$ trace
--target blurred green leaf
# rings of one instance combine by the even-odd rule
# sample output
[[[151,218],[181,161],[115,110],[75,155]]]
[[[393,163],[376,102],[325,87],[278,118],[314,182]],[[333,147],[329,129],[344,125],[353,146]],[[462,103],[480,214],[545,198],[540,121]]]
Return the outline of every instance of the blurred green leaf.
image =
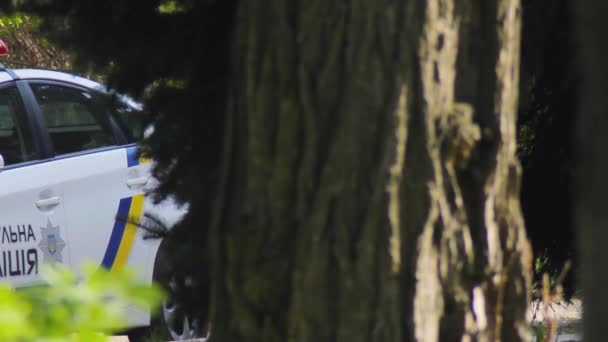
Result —
[[[182,12],[186,9],[182,5],[177,3],[177,1],[173,0],[167,0],[165,1],[159,5],[157,9],[159,13],[164,14],[173,14]]]
[[[95,264],[88,264],[83,266],[82,276],[79,278],[63,265],[43,266],[43,278],[48,285],[22,289],[16,291],[7,285],[0,285],[0,341],[88,341],[107,341],[107,335],[125,328],[126,309],[130,304],[143,308],[150,308],[160,305],[164,295],[160,287],[141,284],[133,271],[128,269],[110,272],[100,268]]]

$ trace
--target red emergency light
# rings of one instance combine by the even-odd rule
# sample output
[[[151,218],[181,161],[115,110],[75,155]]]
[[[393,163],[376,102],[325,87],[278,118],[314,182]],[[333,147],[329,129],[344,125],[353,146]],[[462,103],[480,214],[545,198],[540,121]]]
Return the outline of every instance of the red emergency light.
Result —
[[[8,48],[5,43],[1,40],[0,41],[0,56],[4,56],[8,55]]]

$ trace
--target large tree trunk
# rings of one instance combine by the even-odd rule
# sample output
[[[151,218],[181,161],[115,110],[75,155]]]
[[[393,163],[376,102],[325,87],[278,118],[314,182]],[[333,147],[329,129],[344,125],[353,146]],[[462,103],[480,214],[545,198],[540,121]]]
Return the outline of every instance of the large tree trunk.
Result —
[[[213,257],[212,336],[215,341],[399,341],[410,340],[517,341],[529,336],[524,314],[529,292],[531,256],[518,203],[520,168],[515,156],[515,126],[519,69],[520,5],[518,0],[393,0],[307,1],[277,0],[269,1],[241,1],[236,22],[231,103],[227,117],[223,184],[210,237]]]

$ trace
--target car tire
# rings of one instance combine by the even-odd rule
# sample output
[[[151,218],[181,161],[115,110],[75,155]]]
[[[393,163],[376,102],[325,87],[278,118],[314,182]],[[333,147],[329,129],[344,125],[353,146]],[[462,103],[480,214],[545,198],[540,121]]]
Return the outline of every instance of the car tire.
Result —
[[[206,325],[201,325],[197,320],[190,317],[180,306],[175,299],[179,281],[187,283],[188,279],[179,279],[172,264],[168,250],[166,240],[160,246],[155,261],[153,275],[153,280],[165,290],[167,297],[158,309],[152,316],[150,327],[134,329],[129,332],[129,338],[131,342],[172,341],[182,341],[206,337],[205,330]]]

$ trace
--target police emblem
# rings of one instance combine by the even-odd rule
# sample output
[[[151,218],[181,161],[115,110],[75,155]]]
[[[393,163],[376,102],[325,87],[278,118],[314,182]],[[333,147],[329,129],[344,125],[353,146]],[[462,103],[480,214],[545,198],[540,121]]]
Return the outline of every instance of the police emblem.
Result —
[[[65,241],[61,238],[59,226],[53,226],[49,219],[46,227],[40,227],[41,233],[41,240],[38,246],[41,250],[44,256],[44,262],[62,262],[62,251],[65,246]]]
[[[47,236],[48,250],[51,254],[55,254],[57,247],[57,241],[54,234],[48,234]]]

